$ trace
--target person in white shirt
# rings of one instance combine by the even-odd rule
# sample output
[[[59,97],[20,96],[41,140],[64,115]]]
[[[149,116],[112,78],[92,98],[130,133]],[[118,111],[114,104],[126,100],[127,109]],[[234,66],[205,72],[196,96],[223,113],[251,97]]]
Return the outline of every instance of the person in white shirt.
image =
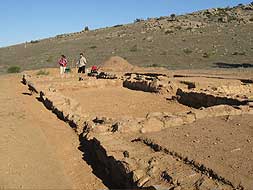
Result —
[[[84,53],[80,53],[80,57],[77,63],[76,64],[78,67],[78,73],[85,73],[85,67],[87,63],[87,61],[83,54]]]

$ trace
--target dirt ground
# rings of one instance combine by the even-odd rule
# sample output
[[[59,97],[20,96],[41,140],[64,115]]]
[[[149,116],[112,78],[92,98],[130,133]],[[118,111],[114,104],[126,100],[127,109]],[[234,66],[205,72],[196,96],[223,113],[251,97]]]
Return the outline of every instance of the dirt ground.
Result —
[[[252,115],[244,115],[242,116],[238,116],[222,117],[214,119],[210,119],[200,120],[193,124],[180,126],[172,128],[169,128],[161,132],[146,135],[145,137],[152,139],[157,143],[163,147],[165,147],[169,150],[177,152],[187,156],[191,159],[203,164],[212,169],[221,175],[234,182],[237,184],[241,184],[247,189],[251,189],[253,186],[253,148],[252,144],[253,140],[253,124]],[[168,139],[165,141],[162,139]]]
[[[172,113],[190,110],[187,106],[180,105],[175,102],[168,102],[165,98],[155,94],[138,91],[133,91],[122,87],[114,88],[106,87],[108,88],[101,88],[81,89],[76,91],[68,90],[68,88],[62,91],[63,94],[69,97],[73,98],[79,102],[84,112],[88,113],[92,116],[119,118],[124,116],[129,117],[145,117],[148,113],[153,112],[168,112]]]
[[[138,74],[124,75],[117,73],[118,79],[99,79],[82,75],[82,80],[78,80],[80,76],[74,72],[61,77],[56,69],[47,69],[49,75],[37,75],[38,71],[29,71],[27,77],[37,90],[43,92],[39,103],[35,95],[30,96],[27,88],[19,83],[20,75],[2,76],[1,85],[1,101],[2,105],[0,113],[6,117],[1,117],[1,123],[7,123],[10,127],[1,127],[1,143],[4,156],[2,162],[1,170],[6,173],[0,182],[6,187],[41,187],[89,189],[114,188],[147,187],[159,185],[168,189],[180,189],[195,190],[216,189],[223,190],[242,189],[251,190],[252,184],[253,143],[252,122],[252,110],[251,106],[253,92],[252,71],[236,72],[232,70],[213,70],[208,72],[204,70],[186,71],[168,71],[154,78],[155,70],[145,74],[146,68]],[[194,98],[203,106],[199,108],[194,108]],[[135,90],[131,89],[133,84],[138,84],[140,88]],[[152,92],[153,85],[161,91]],[[185,96],[185,101],[180,101],[179,96]],[[46,110],[45,106],[56,114],[58,118],[51,112]],[[190,95],[194,95],[192,100],[186,98]],[[125,81],[129,82],[127,86],[122,86]],[[46,101],[52,101],[47,106]],[[35,169],[42,171],[34,173]],[[180,88],[182,94],[177,93]],[[13,178],[18,181],[12,182]]]
[[[92,173],[92,169],[83,161],[81,152],[78,150],[79,142],[73,131],[63,122],[59,120],[39,102],[35,98],[25,94],[28,89],[20,83],[20,75],[10,75],[8,76],[1,76],[0,81],[0,105],[0,156],[0,188],[7,189],[100,189],[106,188],[102,182]]]

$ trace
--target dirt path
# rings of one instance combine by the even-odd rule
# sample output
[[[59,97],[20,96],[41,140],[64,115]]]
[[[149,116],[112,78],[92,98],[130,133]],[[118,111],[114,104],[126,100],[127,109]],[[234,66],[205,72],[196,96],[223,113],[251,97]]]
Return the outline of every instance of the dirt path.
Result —
[[[101,181],[94,176],[91,169],[82,159],[81,153],[78,149],[79,144],[78,139],[72,130],[63,122],[59,120],[52,114],[38,101],[33,97],[23,94],[27,92],[27,88],[19,83],[20,76],[0,76],[0,153],[0,188],[27,189],[106,189]]]

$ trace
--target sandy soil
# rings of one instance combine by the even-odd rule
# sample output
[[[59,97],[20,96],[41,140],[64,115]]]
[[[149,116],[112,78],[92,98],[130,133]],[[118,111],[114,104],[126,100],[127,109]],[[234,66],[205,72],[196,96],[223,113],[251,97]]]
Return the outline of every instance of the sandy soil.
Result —
[[[163,125],[163,131],[155,132],[160,130],[159,113],[153,112],[165,112],[169,114],[184,112],[197,110],[181,104],[173,99],[169,101],[169,97],[176,92],[168,91],[171,87],[180,88],[189,90],[189,86],[183,82],[190,82],[196,84],[195,91],[220,95],[246,96],[249,100],[252,96],[252,88],[251,75],[247,72],[243,74],[225,71],[223,76],[221,71],[213,71],[209,74],[205,71],[169,71],[165,74],[171,81],[167,82],[165,77],[161,79],[162,84],[171,84],[165,93],[155,93],[132,90],[122,87],[122,80],[100,80],[83,75],[83,80],[79,81],[77,73],[72,73],[61,78],[54,68],[47,76],[38,76],[35,71],[31,72],[31,81],[38,85],[38,89],[42,89],[51,94],[52,101],[56,101],[55,105],[66,116],[70,114],[78,116],[79,112],[71,108],[75,104],[64,103],[66,97],[80,104],[83,116],[101,117],[102,116],[115,118],[120,120],[125,117],[132,117],[133,125],[121,125],[127,129],[112,133],[106,124],[99,125],[88,121],[91,126],[91,130],[87,138],[94,136],[107,153],[108,159],[98,153],[99,148],[91,146],[89,151],[95,154],[91,159],[95,160],[95,166],[106,173],[111,166],[106,166],[111,155],[119,162],[125,163],[126,159],[123,152],[128,151],[130,155],[128,162],[131,171],[140,172],[143,176],[147,175],[151,178],[145,185],[163,184],[167,187],[172,186],[184,189],[233,189],[242,187],[250,190],[253,184],[252,175],[253,152],[252,147],[253,138],[252,131],[252,115],[228,116],[226,110],[222,110],[226,116],[220,117],[211,114],[213,118],[208,117],[204,119],[191,122],[191,118],[186,118],[184,125],[177,120],[169,120],[173,125]],[[83,179],[87,179],[86,175],[78,173],[85,171],[90,174],[91,170],[87,167],[81,168],[78,163],[83,161],[75,158],[81,157],[67,156],[63,150],[62,152],[55,151],[61,160],[72,164],[64,164],[60,166],[64,172],[76,176],[67,178],[76,185],[88,185]],[[52,127],[44,128],[43,132],[49,139],[47,143],[66,146],[75,143],[74,147],[78,147],[78,139],[71,136],[72,132],[70,128],[61,133],[54,131]],[[149,113],[154,116],[145,123],[148,131],[138,129],[134,130],[136,126],[135,119],[144,117]],[[22,95],[25,101],[30,103],[26,107],[31,113],[42,108],[33,107],[39,103],[31,97]],[[54,125],[57,130],[59,125],[53,116],[46,115],[42,118],[51,118],[47,126]],[[89,174],[88,184],[95,184],[94,188],[102,184]],[[162,149],[157,150],[149,144],[145,140],[159,145]],[[79,125],[76,131],[82,133],[83,125]],[[171,77],[175,74],[187,75],[185,77]],[[205,95],[197,101],[205,103]],[[118,172],[116,166],[112,165],[112,171]],[[19,88],[12,92],[22,93]],[[100,158],[102,164],[96,161],[96,157]],[[154,166],[150,164],[152,160],[156,160]],[[64,95],[64,101],[57,99]],[[242,82],[245,76],[248,82]],[[109,174],[105,178],[101,177],[105,182]],[[190,162],[184,161],[187,157]],[[72,150],[71,145],[67,150]],[[205,107],[200,109],[204,111]],[[112,177],[112,181],[116,180]]]
[[[220,117],[220,118],[200,120],[195,123],[189,125],[185,125],[167,129],[161,132],[146,135],[146,137],[150,138],[163,147],[166,147],[168,150],[180,153],[196,161],[205,165],[231,181],[235,184],[242,184],[247,189],[251,189],[253,186],[253,172],[252,168],[253,160],[253,150],[252,146],[253,138],[253,121],[251,115],[244,115],[240,116]],[[168,139],[165,141],[162,139]]]
[[[78,149],[79,143],[78,139],[71,129],[63,122],[59,120],[52,114],[39,102],[35,98],[22,93],[27,93],[27,88],[19,83],[20,76],[11,75],[9,76],[1,76],[0,83],[0,105],[0,156],[0,188],[9,189],[62,189],[92,189],[105,188],[101,181],[94,176],[90,167],[82,160],[82,156]]]
[[[148,113],[153,112],[168,112],[172,113],[190,110],[190,108],[186,106],[181,105],[175,102],[169,102],[163,97],[156,94],[141,92],[143,91],[135,91],[131,90],[121,87],[114,88],[110,87],[106,88],[97,88],[81,89],[73,91],[67,87],[61,91],[64,95],[73,98],[78,101],[81,105],[83,111],[93,116],[104,116],[108,117],[117,118],[126,116],[135,117],[145,117]]]

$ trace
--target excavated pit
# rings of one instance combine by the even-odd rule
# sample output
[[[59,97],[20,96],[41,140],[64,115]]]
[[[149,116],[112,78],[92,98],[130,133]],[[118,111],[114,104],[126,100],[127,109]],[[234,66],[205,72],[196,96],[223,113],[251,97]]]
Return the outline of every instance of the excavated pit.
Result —
[[[228,84],[216,77],[212,79],[211,83],[202,83],[202,78],[182,77],[176,78],[161,74],[144,74],[133,73],[125,75],[122,80],[107,80],[85,79],[81,81],[70,82],[66,80],[60,82],[53,79],[50,83],[55,86],[48,86],[48,81],[37,80],[34,84],[40,93],[40,101],[60,119],[68,123],[76,132],[79,137],[80,145],[79,150],[83,152],[83,158],[93,169],[94,174],[101,179],[108,188],[149,188],[158,184],[167,189],[174,189],[178,187],[186,189],[207,187],[211,188],[232,189],[236,188],[241,189],[237,184],[202,164],[188,159],[187,155],[181,156],[177,151],[165,149],[159,145],[139,138],[140,134],[152,134],[170,128],[191,124],[200,119],[224,116],[248,114],[252,114],[252,109],[247,105],[248,101],[244,98],[232,95],[234,89],[227,89]],[[246,84],[241,86],[235,92],[245,92],[246,96],[251,95],[251,84],[249,80],[243,79]],[[222,84],[221,89],[211,86],[218,81]],[[155,158],[166,165],[156,166]],[[228,82],[238,84],[244,82],[236,79]],[[177,101],[173,98],[169,102],[167,97],[176,97]],[[231,93],[229,97],[223,96],[227,92]],[[213,89],[223,93],[218,95]]]
[[[203,107],[205,108],[218,105],[225,105],[236,106],[245,105],[249,102],[246,100],[240,100],[227,97],[218,97],[211,94],[207,94],[202,92],[184,92],[183,90],[179,89],[178,89],[176,94],[178,97],[178,102],[184,105],[198,109]]]

